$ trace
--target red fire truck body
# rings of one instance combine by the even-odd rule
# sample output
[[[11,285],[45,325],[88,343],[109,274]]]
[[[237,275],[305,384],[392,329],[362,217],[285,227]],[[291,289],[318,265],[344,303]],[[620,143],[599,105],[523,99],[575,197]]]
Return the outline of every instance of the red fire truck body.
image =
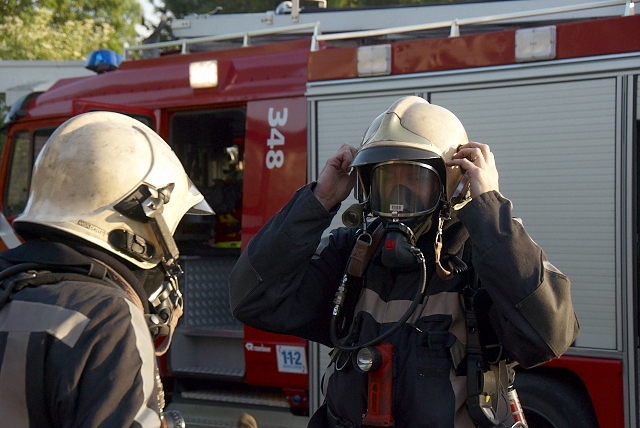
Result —
[[[530,22],[501,21],[501,28],[477,28],[461,36],[429,38],[431,28],[393,29],[383,34],[294,35],[287,41],[264,41],[257,45],[186,53],[167,52],[155,58],[125,60],[116,69],[88,77],[62,80],[44,93],[32,94],[14,106],[0,132],[3,153],[0,167],[1,211],[10,222],[25,206],[33,160],[51,132],[67,118],[91,110],[112,110],[132,115],[157,131],[175,150],[192,179],[218,214],[214,219],[185,220],[176,232],[184,273],[181,282],[186,310],[163,366],[172,405],[201,426],[219,426],[222,408],[285,409],[302,416],[288,420],[284,413],[276,413],[279,426],[302,426],[321,402],[320,381],[328,361],[326,348],[294,337],[271,334],[240,325],[229,312],[226,278],[239,254],[253,236],[300,186],[316,178],[325,161],[344,141],[356,145],[371,120],[401,95],[418,95],[452,110],[463,122],[471,139],[491,144],[501,175],[501,192],[514,201],[514,211],[555,265],[572,279],[572,295],[583,331],[566,355],[540,367],[517,372],[516,385],[531,427],[633,427],[638,425],[638,182],[638,75],[640,71],[640,16],[631,16],[632,4],[626,3],[626,16],[551,19]],[[198,65],[215,72],[216,83],[201,88],[195,81]],[[0,222],[0,236],[9,247],[17,242],[6,222]],[[343,43],[349,39],[376,41],[372,43]]]
[[[230,316],[226,278],[239,254],[241,242],[246,243],[307,179],[307,108],[304,93],[306,87],[309,41],[305,40],[209,53],[165,56],[157,59],[124,62],[117,70],[92,77],[61,80],[46,92],[30,97],[16,113],[17,120],[4,129],[7,154],[2,157],[3,214],[11,221],[23,208],[26,201],[31,167],[37,153],[53,130],[69,117],[92,110],[112,110],[136,117],[154,129],[176,148],[196,185],[208,198],[219,215],[212,224],[182,224],[176,233],[184,271],[182,290],[185,297],[185,313],[164,364],[167,372],[188,397],[190,392],[180,381],[213,378],[225,381],[279,388],[280,397],[271,390],[243,391],[234,395],[226,393],[226,387],[197,389],[197,394],[224,399],[304,411],[308,409],[307,343],[301,339],[274,335],[243,327]],[[217,59],[218,67],[218,88],[193,90],[189,85],[189,65],[196,58]],[[286,161],[276,167],[265,161],[272,135],[286,152]],[[278,371],[277,348],[290,360],[295,357],[301,364],[283,368],[285,356]],[[233,163],[225,150],[235,146],[237,159]]]

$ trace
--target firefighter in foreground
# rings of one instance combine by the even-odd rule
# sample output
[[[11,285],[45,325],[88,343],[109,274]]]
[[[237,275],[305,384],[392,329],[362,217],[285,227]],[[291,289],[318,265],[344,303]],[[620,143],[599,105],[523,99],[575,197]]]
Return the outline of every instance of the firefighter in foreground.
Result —
[[[37,427],[143,427],[181,426],[176,413],[162,414],[163,396],[156,366],[156,354],[166,350],[167,339],[155,351],[152,336],[169,338],[182,310],[182,302],[176,279],[178,253],[172,235],[184,214],[213,214],[202,195],[192,184],[178,159],[167,144],[149,128],[130,117],[110,112],[93,112],[74,117],[59,127],[44,146],[35,163],[30,194],[24,213],[14,221],[15,230],[26,240],[21,246],[0,253],[0,294],[0,412],[4,426]]]
[[[328,162],[316,182],[301,188],[287,205],[264,226],[242,254],[230,277],[230,297],[233,314],[245,324],[268,331],[295,335],[333,347],[331,364],[323,378],[325,404],[311,417],[310,427],[344,427],[377,426],[422,427],[525,426],[521,414],[510,412],[515,363],[529,368],[561,355],[574,340],[580,329],[571,303],[569,279],[548,262],[543,250],[532,241],[520,222],[511,218],[511,203],[499,193],[494,157],[487,145],[468,141],[464,127],[450,111],[413,96],[398,100],[369,126],[359,150],[344,144]],[[339,228],[321,238],[338,208],[355,184],[360,204],[348,209],[342,219],[351,228]]]

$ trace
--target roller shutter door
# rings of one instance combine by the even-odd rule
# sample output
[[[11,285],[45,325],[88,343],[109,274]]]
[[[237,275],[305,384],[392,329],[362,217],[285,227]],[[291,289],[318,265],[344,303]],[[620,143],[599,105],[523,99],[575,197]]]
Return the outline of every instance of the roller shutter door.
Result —
[[[514,216],[521,218],[531,236],[547,253],[551,262],[571,279],[573,300],[581,326],[581,331],[575,346],[611,350],[619,349],[621,340],[616,311],[619,295],[615,263],[616,243],[616,83],[614,78],[604,79],[436,93],[430,95],[431,101],[455,112],[465,125],[470,139],[490,144],[500,173],[500,191],[514,203]]]

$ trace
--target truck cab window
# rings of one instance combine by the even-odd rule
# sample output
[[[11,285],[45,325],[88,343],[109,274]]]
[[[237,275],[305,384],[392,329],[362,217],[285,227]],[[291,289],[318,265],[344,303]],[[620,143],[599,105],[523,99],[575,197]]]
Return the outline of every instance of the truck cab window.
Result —
[[[5,213],[8,217],[20,214],[24,209],[26,205],[28,197],[32,170],[34,161],[44,144],[56,128],[47,128],[34,131],[32,139],[28,131],[22,131],[14,133],[11,149],[10,161],[8,178],[6,186]]]
[[[5,208],[5,215],[10,216],[20,214],[26,205],[29,189],[32,164],[30,141],[28,132],[25,131],[16,133],[13,138],[12,148],[6,192]]]
[[[0,162],[1,162],[3,155],[8,131],[7,127],[0,129]]]
[[[51,135],[55,130],[55,128],[51,128],[47,129],[42,129],[34,131],[33,144],[33,160],[35,160],[39,154],[42,149],[44,145]]]
[[[170,143],[185,167],[186,171],[216,213],[216,216],[186,216],[178,228],[175,237],[182,254],[193,255],[209,250],[215,252],[216,250],[239,249],[241,238],[241,220],[244,140],[245,128],[245,110],[240,108],[180,113],[175,114],[170,121]]]

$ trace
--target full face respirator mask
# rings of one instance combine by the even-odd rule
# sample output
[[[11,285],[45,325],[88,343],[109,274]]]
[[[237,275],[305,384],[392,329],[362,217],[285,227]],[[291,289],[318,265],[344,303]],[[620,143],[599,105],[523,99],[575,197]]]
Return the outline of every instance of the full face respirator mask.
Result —
[[[358,170],[359,181],[356,191],[361,202],[347,209],[343,215],[343,223],[349,227],[359,227],[369,214],[381,218],[385,228],[384,246],[381,255],[383,264],[389,268],[398,269],[408,268],[417,264],[413,248],[416,244],[418,237],[430,229],[433,223],[434,213],[440,205],[443,190],[439,174],[435,168],[428,164],[416,161],[391,161],[375,165],[367,174],[369,186],[364,185],[363,174]]]

